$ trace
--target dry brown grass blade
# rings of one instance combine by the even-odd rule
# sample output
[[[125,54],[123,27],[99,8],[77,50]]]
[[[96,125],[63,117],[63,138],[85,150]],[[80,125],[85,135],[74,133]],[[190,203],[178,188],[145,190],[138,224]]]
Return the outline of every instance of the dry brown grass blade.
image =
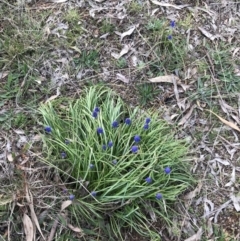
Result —
[[[61,210],[60,213],[55,220],[52,227],[51,231],[47,240],[48,241],[52,241],[54,239],[54,235],[56,231],[58,225],[59,217],[60,215],[64,216],[62,214],[62,210],[63,212],[65,208],[66,209],[70,204],[71,206],[72,202],[71,200],[66,200],[68,201],[64,201],[61,206]]]
[[[36,214],[34,210],[33,202],[33,198],[31,193],[29,189],[28,190],[28,185],[26,185],[26,199],[28,203],[31,213],[31,217],[33,221],[41,235],[44,240],[45,240],[45,238],[41,230]],[[34,229],[34,226],[33,227]]]
[[[26,241],[33,241],[34,235],[33,224],[31,220],[28,215],[24,213],[22,221],[23,221],[25,236],[26,234]]]
[[[190,109],[185,116],[184,115],[180,121],[179,121],[178,125],[183,125],[190,117],[192,113],[196,106],[197,105],[193,105]]]
[[[210,110],[208,110],[208,111],[220,119],[223,123],[236,130],[240,132],[240,130],[236,124],[235,126],[235,124],[224,119],[215,113]]]
[[[185,241],[200,241],[201,240],[202,232],[203,234],[202,228],[203,227],[201,227],[196,234],[195,234],[189,238],[185,239]]]

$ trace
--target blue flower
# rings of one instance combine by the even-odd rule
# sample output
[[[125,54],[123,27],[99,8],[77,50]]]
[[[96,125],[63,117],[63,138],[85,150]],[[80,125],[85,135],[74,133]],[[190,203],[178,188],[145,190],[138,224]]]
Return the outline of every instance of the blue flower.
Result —
[[[138,151],[138,146],[132,146],[131,150],[133,153],[137,153]]]
[[[66,145],[70,144],[70,141],[68,139],[65,139],[65,144],[68,144]]]
[[[111,141],[108,142],[108,146],[110,149],[113,145],[113,142]]]
[[[149,184],[152,183],[152,178],[151,177],[147,177],[146,179],[145,177],[145,181]]]
[[[135,135],[137,136],[134,136],[134,140],[136,143],[140,142],[141,139],[139,135]]]
[[[157,201],[158,200],[162,199],[162,194],[161,193],[157,193],[156,196]]]
[[[148,124],[149,124],[151,120],[152,119],[148,117],[147,119],[146,117],[145,123]]]
[[[166,174],[170,174],[171,172],[171,168],[170,167],[166,167],[164,170],[164,171]]]
[[[96,191],[93,191],[90,193],[92,197],[96,197],[97,193]]]
[[[69,198],[71,201],[74,200],[75,196],[76,195],[70,194]]]
[[[96,117],[97,119],[98,113],[97,111],[93,111],[92,114],[92,115],[95,119]]]
[[[146,124],[142,127],[146,130],[149,129],[149,125],[147,124]]]
[[[117,121],[113,121],[112,123],[112,127],[115,128],[119,127],[118,126],[118,122]]]
[[[99,134],[103,134],[103,128],[99,127],[97,129],[97,133]]]
[[[64,152],[61,152],[61,155],[62,159],[66,158],[67,156],[68,155]]]
[[[90,169],[93,169],[94,168],[94,164],[91,163],[89,166]]]
[[[102,149],[105,150],[107,149],[107,146],[106,145],[102,145]]]
[[[174,20],[171,20],[170,23],[170,27],[174,28],[175,26],[176,25]]]
[[[46,126],[44,129],[47,134],[48,132],[48,134],[52,132],[52,128],[50,126]]]
[[[112,164],[115,165],[117,164],[117,160],[116,159],[112,161]]]
[[[95,107],[94,110],[96,112],[100,112],[100,108],[99,107]]]
[[[130,118],[126,118],[125,120],[125,124],[130,125],[131,125],[131,119]]]
[[[172,40],[172,35],[170,35],[166,38],[169,40]]]

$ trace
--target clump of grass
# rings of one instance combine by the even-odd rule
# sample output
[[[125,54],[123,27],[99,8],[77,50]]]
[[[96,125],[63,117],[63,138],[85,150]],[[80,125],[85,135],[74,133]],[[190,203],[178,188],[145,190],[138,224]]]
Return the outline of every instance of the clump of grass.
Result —
[[[154,99],[160,92],[160,90],[158,90],[154,89],[153,85],[151,84],[143,83],[145,84],[138,84],[137,87],[138,92],[139,100],[141,106],[144,106]]]
[[[187,53],[188,51],[186,41],[180,36],[175,34],[176,22],[173,20],[168,22],[164,19],[158,19],[152,18],[154,19],[150,19],[146,27],[148,38],[147,36],[149,42],[155,44],[151,48],[150,52],[149,61],[148,65],[149,69],[148,73],[149,77],[153,77],[157,76],[162,75],[167,72],[172,72],[176,70],[180,70],[185,69]]]
[[[109,33],[113,33],[115,29],[115,26],[108,20],[103,20],[103,22],[101,24],[100,30],[102,34]]]
[[[193,181],[187,163],[184,159],[188,149],[185,142],[175,139],[170,127],[163,121],[159,120],[157,114],[142,114],[139,109],[129,109],[118,96],[109,89],[102,86],[95,86],[86,89],[82,98],[78,100],[65,99],[50,102],[39,107],[44,120],[45,130],[44,139],[48,163],[55,166],[64,173],[69,175],[80,184],[73,187],[75,190],[74,194],[77,201],[72,210],[78,223],[83,220],[97,226],[97,220],[107,220],[110,226],[111,234],[121,240],[122,229],[127,227],[134,230],[143,236],[159,238],[159,234],[154,230],[150,216],[155,215],[158,221],[164,222],[170,225],[172,211],[171,206],[178,197]]]
[[[92,50],[88,51],[82,51],[81,55],[79,57],[75,57],[73,60],[75,65],[79,68],[88,67],[88,68],[97,69],[99,68],[99,52],[96,50]]]
[[[122,57],[120,58],[116,61],[116,66],[121,69],[122,68],[128,67],[127,66],[127,62],[125,58]]]
[[[131,1],[128,7],[128,12],[132,14],[138,13],[142,11],[143,7],[143,4],[140,3],[136,0],[132,0],[134,1]]]

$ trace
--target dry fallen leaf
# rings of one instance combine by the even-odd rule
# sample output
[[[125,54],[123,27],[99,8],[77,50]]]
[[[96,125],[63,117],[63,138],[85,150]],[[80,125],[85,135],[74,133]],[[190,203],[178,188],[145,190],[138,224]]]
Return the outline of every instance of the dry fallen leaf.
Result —
[[[233,202],[234,207],[238,213],[240,210],[240,204],[239,206],[240,201],[240,197],[237,197],[233,194],[231,194],[230,197]]]
[[[13,159],[12,153],[9,153],[7,156],[7,158],[9,162],[13,162],[14,158]]]
[[[116,59],[118,59],[127,53],[129,52],[127,51],[129,51],[131,47],[130,46],[125,44],[123,48],[119,54],[117,53],[111,53],[112,56]]]
[[[124,82],[125,83],[129,83],[129,79],[128,79],[123,75],[119,73],[116,74],[117,80],[120,80]]]
[[[122,41],[122,39],[126,36],[127,36],[131,35],[136,28],[137,27],[139,26],[137,25],[134,26],[127,31],[121,34],[120,37],[120,41]]]
[[[70,200],[66,200],[68,201],[64,201],[61,206],[61,211],[62,211],[68,207],[68,206],[72,204],[72,201]]]
[[[23,218],[24,231],[26,236],[26,241],[33,241],[34,234],[33,231],[33,225],[31,220],[28,215],[24,213]]]
[[[195,189],[184,196],[183,199],[191,199],[195,197],[197,194],[198,196],[198,194],[201,190],[202,189],[202,185],[203,185],[201,181],[200,181]]]
[[[56,99],[60,94],[60,89],[58,86],[57,90],[57,94],[52,96],[45,101],[45,103],[47,103],[51,101],[52,100]]]
[[[10,72],[4,71],[6,72],[0,72],[0,79],[1,79],[5,78],[8,74]]]
[[[150,82],[155,83],[173,83],[173,79],[173,75],[166,75],[164,76],[160,76],[153,78],[149,79]],[[174,76],[178,82],[179,81],[181,80],[176,76]]]
[[[59,3],[63,3],[69,0],[49,0],[46,2]]]
[[[33,197],[29,189],[28,188],[27,184],[26,186],[26,199],[28,203],[31,213],[31,217],[33,221],[41,235],[44,240],[45,240],[45,238],[41,230],[37,217],[35,212],[33,202],[34,204],[33,199]],[[35,226],[33,226],[33,229],[35,229]]]
[[[151,0],[151,2],[157,5],[165,7],[172,7],[176,9],[180,9],[179,10],[188,6],[189,6],[189,4],[181,5],[178,6],[166,3],[160,2],[155,0]]]
[[[70,224],[66,225],[73,231],[79,233],[83,232],[83,230],[82,229],[78,227],[74,227],[74,226]]]
[[[213,40],[217,37],[207,31],[203,28],[202,27],[198,27],[198,28],[202,33],[204,35],[208,38],[213,41]]]
[[[178,86],[179,84],[183,89],[185,91],[191,86],[183,84],[182,84],[180,79],[177,76],[173,75],[166,75],[164,76],[160,76],[153,78],[149,79],[150,82],[155,83],[174,83],[175,80]]]
[[[223,123],[236,130],[240,132],[240,128],[239,130],[238,126],[233,123],[226,120],[216,114],[210,110],[208,110],[209,112],[213,114],[220,119]]]
[[[193,105],[190,109],[188,113],[184,116],[182,118],[179,122],[178,125],[182,125],[188,120],[192,113],[192,112],[196,106],[197,105]]]
[[[196,234],[195,234],[189,238],[187,239],[184,240],[186,241],[200,241],[201,239],[201,237],[203,232],[202,231],[202,227],[201,227]]]

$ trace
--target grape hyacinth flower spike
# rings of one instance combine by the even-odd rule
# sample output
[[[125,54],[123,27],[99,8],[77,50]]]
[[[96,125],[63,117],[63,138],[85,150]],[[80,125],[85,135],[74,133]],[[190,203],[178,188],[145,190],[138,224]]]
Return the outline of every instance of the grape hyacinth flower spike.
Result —
[[[138,143],[142,140],[141,139],[139,135],[135,135],[137,136],[134,136],[134,140],[137,144]]]
[[[97,133],[99,134],[103,134],[103,128],[99,127],[97,129]]]
[[[137,153],[138,151],[138,146],[132,146],[131,150],[133,153]]]
[[[118,122],[117,121],[113,121],[112,123],[112,127],[115,128],[119,127],[118,126]]]
[[[170,174],[171,172],[171,168],[170,167],[166,167],[164,170],[164,171],[166,174]]]
[[[152,181],[151,177],[147,177],[146,179],[145,177],[145,181],[149,184],[153,182]]]
[[[131,125],[131,119],[130,118],[126,118],[125,121],[126,126],[127,125]]]
[[[48,132],[48,134],[52,132],[52,128],[50,126],[46,126],[44,129],[47,134]]]
[[[158,200],[162,199],[162,194],[161,193],[157,193],[156,196],[157,201]]]

